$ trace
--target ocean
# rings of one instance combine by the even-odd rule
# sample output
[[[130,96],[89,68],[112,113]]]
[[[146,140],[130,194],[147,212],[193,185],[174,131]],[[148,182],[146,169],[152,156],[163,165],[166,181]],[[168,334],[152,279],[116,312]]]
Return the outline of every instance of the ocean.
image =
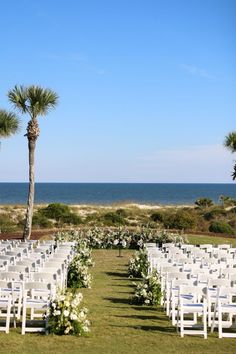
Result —
[[[55,202],[59,202],[67,204],[100,204],[105,205],[124,202],[131,203],[162,205],[190,205],[194,204],[195,200],[202,197],[206,197],[211,199],[217,203],[221,195],[228,196],[236,199],[236,184],[194,184],[154,183],[150,184],[146,183],[36,183],[35,190],[35,204],[45,204]],[[26,204],[28,185],[27,183],[0,183],[0,204]]]

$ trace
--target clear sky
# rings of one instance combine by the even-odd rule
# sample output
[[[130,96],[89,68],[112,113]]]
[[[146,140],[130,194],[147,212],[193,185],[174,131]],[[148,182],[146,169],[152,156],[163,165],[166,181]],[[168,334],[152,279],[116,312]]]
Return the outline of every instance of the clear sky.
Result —
[[[36,159],[36,181],[61,182],[231,182],[230,174],[235,156],[222,147],[224,137],[230,131],[235,130],[236,110],[236,0],[69,0],[14,0],[1,2],[0,41],[1,45],[0,66],[0,108],[10,108],[6,94],[15,84],[36,84],[51,88],[57,92],[60,98],[59,106],[45,118],[39,118],[41,134],[37,144]],[[28,117],[24,116],[22,120],[22,131],[16,136],[2,141],[0,155],[0,181],[28,181],[27,142],[24,136]]]

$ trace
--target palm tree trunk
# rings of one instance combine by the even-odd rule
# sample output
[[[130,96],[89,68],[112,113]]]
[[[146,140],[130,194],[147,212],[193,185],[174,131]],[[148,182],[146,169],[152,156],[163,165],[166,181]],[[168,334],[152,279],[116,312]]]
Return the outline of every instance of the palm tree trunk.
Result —
[[[34,155],[36,143],[36,139],[28,139],[29,159],[29,182],[28,197],[26,214],[23,235],[23,239],[26,240],[30,239],[31,234],[32,222],[33,214],[34,198],[35,184],[34,163]]]

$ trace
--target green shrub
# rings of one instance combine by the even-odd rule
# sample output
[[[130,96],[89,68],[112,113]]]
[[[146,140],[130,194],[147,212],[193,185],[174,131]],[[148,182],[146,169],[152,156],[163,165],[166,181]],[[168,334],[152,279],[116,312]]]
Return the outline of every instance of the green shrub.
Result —
[[[46,228],[51,228],[53,227],[53,223],[49,220],[48,219],[47,217],[38,212],[34,214],[33,217],[32,221],[32,225],[41,228],[39,227]]]
[[[3,232],[9,232],[14,231],[16,227],[16,223],[12,220],[8,214],[0,214],[0,231]]]
[[[216,233],[233,234],[231,235],[235,234],[235,232],[234,230],[228,223],[219,221],[212,221],[209,227],[209,231],[212,232]]]
[[[196,205],[201,208],[206,208],[212,206],[214,204],[212,200],[209,198],[200,198],[195,201],[195,205]]]
[[[39,212],[43,215],[50,219],[60,220],[60,219],[69,214],[70,214],[70,210],[69,206],[64,204],[58,203],[51,203],[53,204],[49,204],[46,208],[41,209]]]
[[[227,215],[227,211],[225,209],[221,208],[215,208],[209,211],[204,214],[204,218],[209,221],[217,217],[221,216],[225,216]]]
[[[163,222],[164,216],[163,218],[163,213],[159,211],[152,213],[150,217],[152,221],[157,222]]]
[[[108,226],[115,225],[124,225],[125,223],[125,221],[123,217],[115,212],[109,212],[104,215],[103,214],[102,221],[103,221],[105,225],[110,225]]]
[[[47,207],[40,210],[38,212],[41,216],[58,221],[59,224],[63,223],[68,224],[78,225],[82,222],[81,217],[76,214],[71,212],[71,211],[68,205],[63,204],[59,203],[52,203],[47,206]]]
[[[82,219],[77,214],[71,213],[69,214],[64,216],[59,220],[62,222],[68,224],[78,225],[82,223]]]
[[[176,214],[169,214],[165,216],[163,221],[166,228],[177,229],[181,230],[192,229],[196,226],[196,217],[194,214],[187,211],[182,210],[178,210]]]
[[[116,210],[116,214],[122,217],[123,218],[129,217],[128,216],[128,214],[126,210],[121,208]]]

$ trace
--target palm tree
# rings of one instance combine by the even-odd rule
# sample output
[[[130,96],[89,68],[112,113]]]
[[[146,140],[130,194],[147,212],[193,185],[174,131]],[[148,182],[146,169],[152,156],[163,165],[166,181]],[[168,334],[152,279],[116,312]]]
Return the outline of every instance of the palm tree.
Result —
[[[18,132],[19,128],[19,121],[17,117],[13,112],[9,112],[3,109],[0,109],[0,136],[1,138],[5,138],[10,136]]]
[[[35,178],[34,157],[37,138],[39,137],[40,132],[38,122],[38,116],[44,116],[52,109],[57,105],[58,101],[58,95],[53,91],[49,89],[45,89],[39,86],[32,85],[28,87],[20,86],[15,86],[12,90],[8,92],[8,97],[13,106],[17,109],[23,114],[28,114],[30,117],[27,128],[27,133],[24,135],[28,138],[29,160],[29,185],[27,206],[23,236],[25,240],[29,239],[31,234],[33,212],[34,200],[34,190]]]
[[[232,153],[235,153],[236,151],[236,131],[232,131],[234,132],[231,132],[225,137],[224,146],[229,149]],[[234,170],[231,176],[232,176],[233,180],[235,180],[236,178],[236,163],[233,168],[234,168]]]

